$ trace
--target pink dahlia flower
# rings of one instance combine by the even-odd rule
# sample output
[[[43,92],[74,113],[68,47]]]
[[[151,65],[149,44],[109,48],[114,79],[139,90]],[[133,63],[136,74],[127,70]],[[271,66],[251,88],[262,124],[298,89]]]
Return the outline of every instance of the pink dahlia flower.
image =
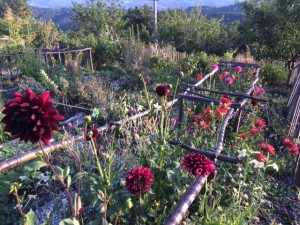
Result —
[[[236,66],[235,69],[236,72],[238,73],[242,72],[243,68],[240,66]]]
[[[213,64],[212,67],[212,71],[218,70],[219,68],[220,67],[216,64]]]
[[[227,77],[225,80],[225,82],[229,85],[233,84],[234,80],[232,77]]]

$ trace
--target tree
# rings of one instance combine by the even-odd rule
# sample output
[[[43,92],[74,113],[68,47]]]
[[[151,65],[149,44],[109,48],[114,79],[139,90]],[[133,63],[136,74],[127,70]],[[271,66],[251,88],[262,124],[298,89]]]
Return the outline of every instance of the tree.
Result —
[[[285,62],[289,71],[289,75],[287,81],[290,85],[292,71],[298,67],[297,63],[300,59],[300,43],[299,39],[300,33],[300,18],[299,14],[300,4],[300,0],[277,0],[260,2],[249,0],[242,4],[245,11],[245,17],[239,28],[241,36],[242,42],[249,46],[250,50],[254,57],[258,59],[275,60],[281,60]]]
[[[32,15],[29,5],[27,4],[27,0],[0,0],[0,18],[3,18],[8,8],[10,8],[12,12],[14,15],[23,17],[23,18],[29,15],[30,14]]]
[[[89,46],[94,48],[94,55],[96,60],[100,65],[107,62],[111,62],[115,60],[120,57],[121,51],[121,38],[124,33],[124,27],[126,21],[122,20],[123,16],[123,12],[120,6],[117,5],[118,1],[114,0],[110,1],[112,5],[108,5],[102,0],[86,0],[86,4],[74,3],[72,10],[73,10],[74,14],[72,18],[75,22],[75,31],[73,34],[77,46]]]
[[[124,18],[127,22],[125,29],[133,29],[133,30],[139,37],[143,42],[148,43],[153,41],[153,35],[154,29],[153,22],[154,20],[153,15],[154,13],[152,8],[145,4],[143,7],[141,7],[129,8]]]
[[[170,10],[164,11],[159,14],[158,29],[159,41],[162,43],[170,43],[175,46],[178,51],[195,52],[199,52],[204,51],[208,53],[218,54],[222,54],[228,50],[228,46],[225,46],[224,43],[227,43],[228,35],[226,28],[222,23],[222,19],[219,20],[215,19],[208,19],[204,16],[201,15],[201,8],[196,7],[189,15],[183,9],[177,10]]]

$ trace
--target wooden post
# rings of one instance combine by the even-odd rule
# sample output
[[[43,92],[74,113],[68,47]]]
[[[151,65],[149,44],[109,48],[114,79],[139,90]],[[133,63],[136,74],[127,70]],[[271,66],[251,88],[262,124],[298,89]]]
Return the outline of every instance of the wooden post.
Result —
[[[181,98],[179,98],[179,106],[178,119],[178,123],[177,128],[180,129],[181,127],[184,114],[183,103],[183,99]]]
[[[154,44],[156,51],[157,49],[157,1],[159,0],[154,0]]]
[[[92,49],[89,50],[90,56],[90,63],[92,75],[94,73],[93,66],[93,62],[92,53]]]
[[[233,132],[238,133],[240,124],[241,117],[242,111],[242,109],[239,109],[237,113],[237,115],[234,121],[233,128]]]
[[[295,178],[295,182],[296,186],[300,187],[300,155],[298,155],[297,159],[296,163],[297,161],[296,165]]]

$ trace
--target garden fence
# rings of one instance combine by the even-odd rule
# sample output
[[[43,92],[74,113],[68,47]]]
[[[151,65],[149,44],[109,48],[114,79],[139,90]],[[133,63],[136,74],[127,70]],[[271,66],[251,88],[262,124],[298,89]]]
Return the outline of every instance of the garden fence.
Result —
[[[288,109],[288,117],[290,122],[290,126],[288,134],[291,137],[298,139],[298,144],[299,146],[300,132],[300,67],[298,67],[298,69],[296,79],[287,105]],[[300,158],[298,155],[298,158],[296,166],[296,176],[296,185],[300,187]]]

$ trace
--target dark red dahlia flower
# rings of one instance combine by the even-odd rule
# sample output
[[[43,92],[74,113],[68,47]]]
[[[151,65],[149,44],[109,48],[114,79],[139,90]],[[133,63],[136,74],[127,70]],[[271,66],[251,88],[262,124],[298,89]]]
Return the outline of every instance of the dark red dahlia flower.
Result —
[[[181,164],[182,167],[185,167],[186,170],[194,175],[198,175],[207,176],[215,169],[214,162],[209,160],[203,155],[196,153],[190,153],[186,155],[185,156],[183,161]]]
[[[257,100],[253,99],[251,99],[251,103],[253,107],[255,107],[259,105],[259,102]]]
[[[95,128],[93,129],[87,133],[86,140],[92,140],[93,139],[94,140],[98,138],[99,136],[99,131]]]
[[[152,184],[154,178],[149,168],[146,168],[142,166],[141,166],[133,168],[127,175],[126,178],[126,182],[125,184],[128,190],[129,191],[134,194],[138,195],[141,193],[147,193]]]
[[[156,92],[158,96],[162,97],[166,97],[170,95],[170,87],[171,89],[170,85],[160,85],[156,88]]]
[[[30,88],[27,88],[26,93],[23,95],[16,91],[14,95],[15,98],[6,104],[2,112],[5,115],[1,121],[2,123],[6,124],[4,131],[11,133],[13,138],[18,138],[25,141],[26,144],[29,140],[30,142],[35,143],[39,141],[43,141],[48,146],[53,135],[53,130],[59,131],[59,127],[58,125],[59,121],[64,119],[64,117],[60,115],[58,111],[52,108],[53,104],[50,99],[50,91],[47,91],[37,96],[32,92]]]

